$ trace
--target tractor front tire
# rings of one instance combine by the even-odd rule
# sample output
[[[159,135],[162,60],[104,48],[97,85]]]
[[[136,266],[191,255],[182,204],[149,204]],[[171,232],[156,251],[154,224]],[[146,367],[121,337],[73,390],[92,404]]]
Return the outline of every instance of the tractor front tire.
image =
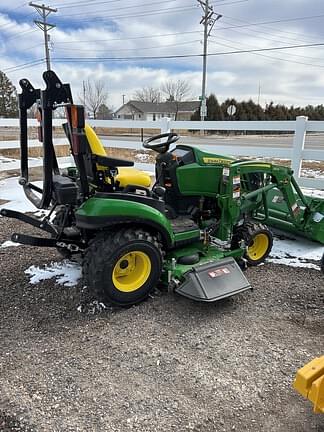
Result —
[[[156,237],[144,230],[140,229],[122,229],[116,232],[106,232],[99,235],[91,241],[85,253],[83,264],[83,274],[85,282],[92,293],[100,300],[119,306],[124,307],[136,304],[146,299],[156,286],[160,278],[162,270],[162,254],[161,245]]]
[[[273,244],[273,237],[271,232],[265,225],[258,223],[252,223],[250,222],[244,225],[244,233],[243,237],[247,246],[247,248],[244,257],[247,261],[250,266],[256,266],[265,261],[271,251]]]

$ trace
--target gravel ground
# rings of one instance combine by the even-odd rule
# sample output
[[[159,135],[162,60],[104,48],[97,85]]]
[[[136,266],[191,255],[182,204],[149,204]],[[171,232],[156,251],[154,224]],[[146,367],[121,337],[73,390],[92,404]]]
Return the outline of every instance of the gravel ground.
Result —
[[[310,359],[324,353],[323,275],[316,270],[298,269],[268,264],[248,270],[247,276],[254,286],[253,291],[213,304],[199,304],[165,293],[158,294],[141,305],[125,310],[107,309],[92,315],[88,306],[82,314],[76,308],[91,299],[81,284],[74,288],[59,286],[51,279],[31,286],[24,272],[27,267],[61,260],[54,250],[20,247],[0,249],[0,432],[53,431],[57,432],[82,431],[234,431],[324,431],[324,417],[312,413],[311,405],[292,390],[292,382],[296,370]],[[10,232],[26,230],[19,223],[0,218],[0,243],[7,240]]]

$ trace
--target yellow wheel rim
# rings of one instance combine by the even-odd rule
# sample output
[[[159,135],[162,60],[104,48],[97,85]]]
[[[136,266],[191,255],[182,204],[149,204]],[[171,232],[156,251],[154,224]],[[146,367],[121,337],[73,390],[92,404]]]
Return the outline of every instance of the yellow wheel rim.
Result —
[[[133,292],[137,290],[143,286],[148,279],[150,275],[151,271],[151,261],[148,255],[143,252],[139,251],[133,251],[121,257],[118,261],[114,267],[112,275],[112,280],[114,285],[119,291],[128,293]]]
[[[266,254],[268,250],[269,246],[269,239],[267,235],[263,233],[259,233],[261,234],[256,234],[247,250],[247,255],[249,259],[253,261],[257,261],[263,258]]]

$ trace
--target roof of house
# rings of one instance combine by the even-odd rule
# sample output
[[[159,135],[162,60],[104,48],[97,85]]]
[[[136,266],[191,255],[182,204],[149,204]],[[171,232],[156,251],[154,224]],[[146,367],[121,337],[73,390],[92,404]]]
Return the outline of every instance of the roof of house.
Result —
[[[197,110],[200,105],[200,101],[169,102],[164,102],[160,103],[146,102],[131,100],[118,109],[116,113],[122,109],[123,107],[131,105],[133,107],[138,111],[142,113],[175,113],[176,111],[181,112],[193,112]]]

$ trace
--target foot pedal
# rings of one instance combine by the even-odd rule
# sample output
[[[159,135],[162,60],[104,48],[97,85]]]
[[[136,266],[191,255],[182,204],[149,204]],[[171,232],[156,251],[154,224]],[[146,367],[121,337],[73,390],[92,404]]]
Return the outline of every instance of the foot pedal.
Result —
[[[212,302],[229,297],[252,288],[250,284],[245,277],[235,260],[231,257],[229,257],[209,263],[195,266],[184,275],[185,279],[183,283],[175,289],[175,292],[193,300],[207,302]]]

